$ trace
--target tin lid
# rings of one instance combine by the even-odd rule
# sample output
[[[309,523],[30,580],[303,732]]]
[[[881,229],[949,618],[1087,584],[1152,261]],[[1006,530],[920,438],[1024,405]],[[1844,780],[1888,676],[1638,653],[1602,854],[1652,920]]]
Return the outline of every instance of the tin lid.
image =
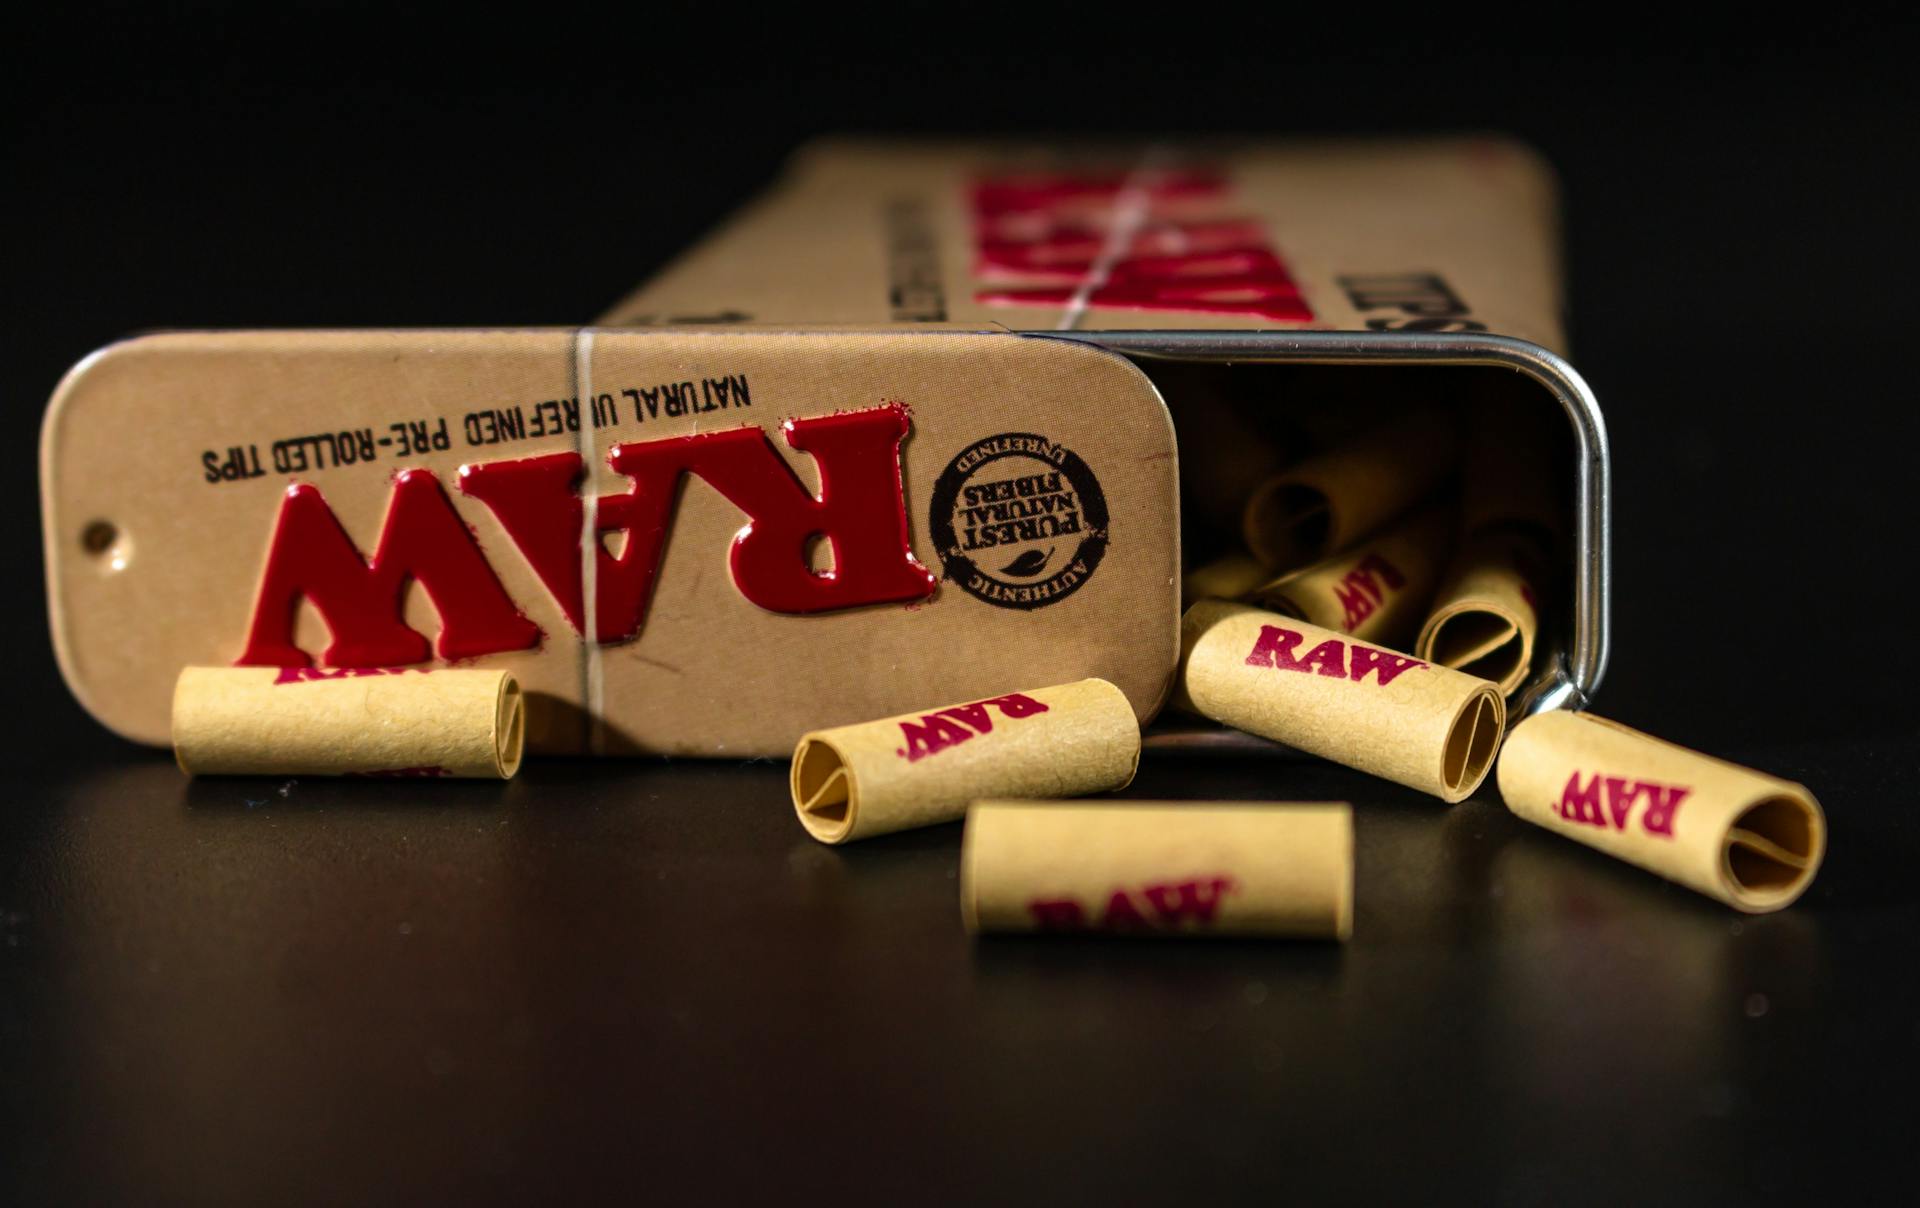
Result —
[[[165,743],[172,681],[182,667],[201,664],[496,666],[512,670],[528,691],[530,747],[549,752],[785,755],[802,731],[1094,675],[1117,683],[1144,720],[1164,701],[1177,656],[1178,526],[1174,437],[1166,410],[1148,379],[1117,354],[1061,341],[961,332],[760,332],[504,330],[184,333],[149,336],[108,347],[77,366],[57,390],[42,431],[43,520],[54,644],[70,688],[101,722],[136,741]]]

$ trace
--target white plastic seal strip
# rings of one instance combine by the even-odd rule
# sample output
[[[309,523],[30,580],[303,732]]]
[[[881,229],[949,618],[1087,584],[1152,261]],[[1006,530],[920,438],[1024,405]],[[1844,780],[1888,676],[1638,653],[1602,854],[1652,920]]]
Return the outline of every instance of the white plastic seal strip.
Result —
[[[586,750],[593,755],[605,754],[604,697],[604,672],[601,648],[597,638],[597,577],[600,542],[598,530],[598,471],[600,462],[592,414],[593,400],[592,362],[594,338],[592,329],[581,329],[575,332],[573,374],[579,419],[575,444],[585,472],[581,485],[582,523],[580,546],[582,603],[581,650],[581,704],[584,716]]]
[[[1083,319],[1094,294],[1108,283],[1115,266],[1126,257],[1135,239],[1145,226],[1151,211],[1151,176],[1167,158],[1166,148],[1150,146],[1130,171],[1115,196],[1108,234],[1100,252],[1065,307],[1054,330],[1073,331]]]

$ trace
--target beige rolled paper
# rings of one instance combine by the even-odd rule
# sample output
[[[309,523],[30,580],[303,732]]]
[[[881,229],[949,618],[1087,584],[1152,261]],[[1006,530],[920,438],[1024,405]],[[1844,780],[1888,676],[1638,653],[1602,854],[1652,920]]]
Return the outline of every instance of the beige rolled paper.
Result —
[[[1175,689],[1175,705],[1204,716],[1455,803],[1470,795],[1483,780],[1498,749],[1505,718],[1505,704],[1495,684],[1245,604],[1206,601],[1191,607],[1183,617],[1181,662]]]
[[[968,811],[961,862],[961,911],[969,932],[1074,932],[1172,936],[1253,935],[1346,940],[1352,932],[1353,834],[1350,806],[1339,803],[1292,804],[1137,802],[1110,805],[1025,801],[979,801]]]
[[[1272,575],[1265,565],[1249,555],[1238,553],[1226,555],[1189,571],[1183,576],[1182,585],[1183,600],[1189,604],[1202,599],[1238,599],[1270,580]]]
[[[1317,455],[1263,482],[1248,500],[1243,515],[1243,536],[1248,550],[1276,573],[1311,565],[1356,543],[1430,493],[1454,466],[1458,441],[1450,411],[1419,407],[1394,415],[1361,437]]]
[[[1804,786],[1722,761],[1591,715],[1549,710],[1516,725],[1500,757],[1496,783],[1507,806],[1522,818],[1744,911],[1758,914],[1781,909],[1796,900],[1813,880],[1826,849],[1826,826],[1820,805]]]
[[[792,798],[800,821],[813,838],[833,844],[960,819],[971,801],[993,796],[1070,797],[1120,789],[1132,780],[1142,746],[1138,721],[1124,693],[1106,680],[1088,679],[806,734],[797,744],[791,770]]]
[[[1346,551],[1307,568],[1274,579],[1245,594],[1248,601],[1277,612],[1367,641],[1399,646],[1416,633],[1448,553],[1454,521],[1451,507],[1430,506],[1422,509]]]
[[[1413,650],[1418,657],[1498,683],[1503,695],[1512,695],[1530,674],[1539,626],[1538,604],[1543,560],[1536,536],[1521,530],[1489,530],[1469,538],[1434,596],[1432,609],[1422,624]]]
[[[176,683],[171,722],[176,761],[188,775],[378,775],[509,779],[521,763],[525,724],[521,691],[511,673],[466,669],[288,669],[253,667],[183,669]]]

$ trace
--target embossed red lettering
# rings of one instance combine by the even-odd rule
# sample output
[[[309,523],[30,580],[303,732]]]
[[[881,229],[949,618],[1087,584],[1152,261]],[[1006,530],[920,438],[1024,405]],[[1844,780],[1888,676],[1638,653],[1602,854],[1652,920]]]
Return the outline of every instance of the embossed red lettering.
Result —
[[[691,447],[683,468],[699,475],[746,513],[749,522],[734,539],[730,560],[736,585],[748,600],[773,612],[806,613],[923,599],[933,594],[939,580],[912,555],[899,462],[899,447],[909,427],[905,407],[893,406],[788,421],[782,426],[789,446],[814,456],[822,486],[819,497],[810,495],[757,428],[710,434],[717,439]],[[652,452],[661,442],[617,446],[611,458],[614,470],[628,474],[630,464],[656,474],[671,454]],[[832,550],[833,568],[816,574],[806,560],[807,545],[815,538],[824,538]]]
[[[993,306],[1089,306],[1136,310],[1248,315],[1283,321],[1310,321],[1314,314],[1257,219],[1225,210],[1231,197],[1224,176],[1208,171],[1148,171],[1130,173],[1034,174],[988,178],[977,183],[971,198],[976,230],[976,274],[995,283],[975,292],[976,300]]]
[[[596,641],[631,639],[643,625],[682,476],[691,473],[705,480],[746,514],[748,522],[735,537],[729,557],[735,583],[745,598],[771,612],[804,613],[921,599],[933,594],[939,580],[912,555],[899,466],[899,446],[909,424],[904,407],[896,405],[790,421],[782,426],[789,446],[813,455],[821,481],[820,496],[810,494],[756,426],[614,446],[608,458],[613,470],[634,480],[628,491],[599,497],[596,510],[596,533],[624,532],[627,540],[618,555],[596,547]],[[579,546],[584,506],[577,492],[583,466],[577,454],[567,453],[463,468],[460,488],[491,508],[577,630],[585,629]],[[816,573],[807,562],[807,548],[816,537],[828,541],[833,568]]]
[[[240,665],[309,667],[313,659],[295,644],[293,631],[300,600],[308,600],[324,620],[332,637],[322,659],[331,665],[363,667],[421,662],[431,657],[427,639],[403,621],[405,587],[418,581],[439,614],[442,626],[432,650],[448,660],[534,647],[542,631],[518,611],[432,472],[415,469],[397,474],[382,529],[371,560],[361,555],[316,487],[301,483],[288,488],[277,517]]]

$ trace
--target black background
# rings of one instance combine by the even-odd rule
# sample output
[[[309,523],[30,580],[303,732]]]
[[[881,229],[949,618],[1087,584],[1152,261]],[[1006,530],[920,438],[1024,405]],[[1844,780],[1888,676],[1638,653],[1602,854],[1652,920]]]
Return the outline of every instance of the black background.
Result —
[[[14,706],[0,835],[0,1200],[220,1201],[683,1196],[1104,1202],[1443,1198],[1502,1203],[1788,1200],[1912,1169],[1909,1098],[1920,1039],[1913,779],[1920,736],[1912,635],[1913,385],[1915,39],[1893,16],[1806,10],[1782,25],[1604,9],[1290,12],[1286,10],[916,9],[607,17],[583,9],[58,11],[8,34],[0,503],[12,580],[0,653]],[[1359,918],[1350,946],[968,943],[954,909],[956,826],[828,851],[793,825],[778,766],[534,763],[514,783],[411,789],[311,782],[195,782],[94,726],[60,684],[45,634],[33,458],[39,412],[64,368],[98,345],[144,327],[575,324],[591,317],[768,180],[792,145],[816,132],[1383,132],[1485,128],[1522,134],[1558,165],[1565,191],[1575,357],[1609,414],[1617,473],[1615,659],[1598,704],[1618,719],[1811,785],[1832,823],[1828,866],[1797,908],[1751,920],[1517,823],[1490,794],[1451,810],[1334,768],[1296,763],[1149,761],[1132,796],[1351,797],[1359,810]],[[141,416],[128,416],[125,456],[141,457]]]

